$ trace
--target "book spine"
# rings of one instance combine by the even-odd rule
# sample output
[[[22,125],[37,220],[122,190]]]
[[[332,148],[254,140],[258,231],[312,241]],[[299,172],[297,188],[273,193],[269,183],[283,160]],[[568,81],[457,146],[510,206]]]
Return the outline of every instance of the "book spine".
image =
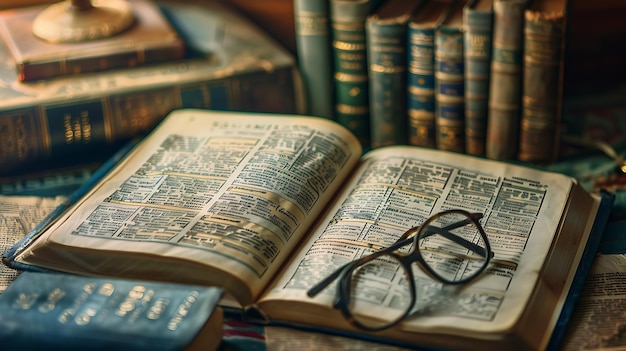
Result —
[[[487,129],[486,154],[488,158],[499,160],[513,159],[516,155],[518,142],[522,85],[523,18],[525,8],[528,0],[495,0],[494,5],[494,19],[489,104],[489,113]]]
[[[68,75],[102,71],[107,69],[127,67],[133,67],[148,63],[153,63],[180,59],[184,57],[185,51],[184,45],[181,41],[180,43],[172,43],[170,47],[144,48],[139,51],[120,52],[102,57],[70,57],[64,60],[58,61],[30,62],[18,65],[18,81],[31,81],[50,78],[62,75]]]
[[[294,0],[295,35],[298,64],[304,85],[306,97],[307,113],[311,115],[334,119],[333,64],[332,59],[329,0]]]
[[[465,110],[464,79],[463,34],[461,28],[453,27],[440,27],[435,34],[435,58],[436,64],[435,75],[436,129],[437,149],[459,152],[465,152]]]
[[[118,147],[132,138],[148,131],[172,110],[179,108],[207,108],[217,110],[230,110],[281,113],[296,113],[293,70],[291,66],[267,72],[254,72],[206,82],[188,83],[184,85],[173,84],[166,87],[138,91],[109,93],[80,99],[66,100],[60,97],[48,102],[13,108],[4,107],[0,112],[0,162],[3,166],[0,170],[0,176],[6,176],[84,162],[92,162],[99,156],[106,158]]]
[[[434,71],[435,67],[435,27],[424,27],[410,21],[408,29],[408,44],[407,103],[409,122],[409,144],[419,146],[436,148],[435,128],[435,99],[434,95],[435,83]]]
[[[407,85],[406,69],[407,59],[406,51],[407,45],[407,36],[408,16],[405,21],[389,22],[381,22],[369,19],[366,22],[366,33],[370,102],[370,114],[371,144],[372,148],[396,144],[406,144],[408,139],[407,126],[408,122],[406,105]]]
[[[464,36],[465,74],[465,153],[479,155],[485,155],[486,132],[489,109],[488,105],[489,91],[489,83],[492,45],[493,11],[479,11],[469,7],[464,7],[463,22],[465,27]]]
[[[335,119],[354,133],[359,139],[362,145],[367,148],[370,144],[369,101],[369,89],[366,46],[365,21],[371,10],[370,0],[347,1],[343,0],[331,0],[331,17],[333,44],[335,96]]]
[[[564,16],[526,10],[525,15],[525,27],[522,111],[521,122],[519,152],[518,157],[521,161],[544,163],[554,161],[558,154],[558,125],[560,120],[562,79]]]

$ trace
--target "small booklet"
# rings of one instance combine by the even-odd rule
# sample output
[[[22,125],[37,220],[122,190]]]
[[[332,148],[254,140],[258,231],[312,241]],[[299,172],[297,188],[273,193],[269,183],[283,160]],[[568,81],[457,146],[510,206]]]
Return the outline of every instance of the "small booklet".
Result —
[[[271,322],[291,324],[413,346],[474,349],[546,348],[568,317],[592,261],[612,204],[611,194],[593,194],[583,189],[573,177],[447,151],[408,146],[385,146],[363,154],[357,139],[342,125],[324,118],[186,109],[173,111],[161,124],[61,215],[36,229],[5,254],[4,261],[13,268],[54,270],[94,276],[124,277],[220,286],[227,292],[221,305],[256,312]],[[416,299],[409,316],[390,329],[367,333],[355,327],[333,306],[338,284],[333,283],[312,298],[306,291],[345,264],[390,245],[404,233],[442,211],[458,209],[482,214],[481,222],[494,255],[483,273],[467,284],[441,284],[414,263]],[[349,290],[359,306],[353,313],[370,320],[389,318],[410,295],[398,271],[385,267],[384,274],[366,273],[358,276],[368,283]],[[462,277],[468,267],[444,260],[437,267]]]

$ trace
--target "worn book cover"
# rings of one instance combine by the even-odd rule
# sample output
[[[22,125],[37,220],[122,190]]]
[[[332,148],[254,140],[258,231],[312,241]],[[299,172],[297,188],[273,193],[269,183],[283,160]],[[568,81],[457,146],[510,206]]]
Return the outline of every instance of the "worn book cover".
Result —
[[[302,99],[295,58],[258,27],[231,8],[216,2],[200,3],[164,0],[157,3],[170,22],[185,39],[188,50],[184,59],[139,66],[30,82],[19,82],[11,59],[4,46],[0,45],[0,165],[0,176],[13,176],[36,171],[102,161],[133,137],[145,134],[173,109],[184,107],[279,113],[299,113]]]
[[[486,134],[489,109],[488,103],[489,95],[489,86],[492,46],[493,26],[493,0],[471,0],[466,5],[463,12],[464,33],[465,87],[465,151],[470,154],[485,155],[486,149]]]
[[[366,46],[368,70],[370,113],[371,147],[375,148],[395,144],[406,144],[408,140],[407,95],[407,40],[408,22],[424,2],[420,0],[392,0],[384,3],[366,18]]]
[[[465,152],[465,68],[463,22],[463,11],[466,0],[457,0],[451,2],[446,18],[435,31],[435,95],[436,107],[435,111],[436,133],[436,147],[443,150],[459,152]]]
[[[0,34],[12,57],[19,81],[29,81],[65,75],[78,74],[123,67],[132,67],[150,63],[181,59],[185,54],[184,40],[167,20],[155,3],[141,0],[131,0],[130,4],[135,18],[134,24],[125,31],[112,36],[95,40],[85,40],[78,42],[50,42],[38,37],[33,33],[32,26],[34,20],[48,6],[38,6],[4,11],[0,12]]]
[[[190,350],[200,350],[211,351],[217,349],[222,337],[223,312],[218,303],[222,295],[221,288],[121,279],[88,277],[58,273],[23,272],[0,296],[0,342],[4,350],[117,350],[157,350],[161,351]]]
[[[524,33],[524,46],[522,98],[522,110],[520,122],[518,159],[528,162],[541,163],[555,162],[559,154],[559,138],[563,100],[563,78],[565,59],[564,54],[566,37],[567,0],[536,0],[531,3],[525,12]]]
[[[443,1],[428,1],[415,15],[408,24],[408,32],[407,53],[408,57],[407,68],[407,100],[409,136],[407,141],[412,145],[436,148],[435,111],[435,30],[443,21],[450,10],[450,3]]]
[[[495,0],[493,6],[494,11],[492,56],[491,60],[489,107],[486,141],[486,156],[491,159],[502,160],[516,159],[519,143],[519,138],[522,92],[524,36],[524,12],[529,0]]]
[[[568,176],[452,152],[409,146],[382,147],[364,154],[356,137],[340,124],[327,119],[297,115],[268,118],[266,114],[188,110],[176,110],[122,160],[84,192],[60,216],[42,224],[6,253],[3,261],[16,268],[57,270],[96,276],[129,277],[220,286],[228,293],[220,304],[240,311],[254,311],[268,322],[295,324],[325,331],[372,338],[391,343],[448,349],[545,349],[558,327],[566,322],[596,250],[613,198],[585,191],[576,180]],[[392,250],[391,260],[373,260],[368,269],[358,270],[357,281],[341,279],[310,295],[311,289],[328,277],[346,276],[345,269],[416,231],[423,233]],[[476,270],[473,246],[492,252],[480,265],[484,269],[469,282],[451,284],[410,263],[413,279],[405,280],[404,268],[394,263],[421,255],[423,264],[447,276],[466,278]],[[336,299],[347,293],[356,301],[351,316],[373,323],[394,319],[400,306],[410,306],[410,313],[394,326],[374,333],[353,325]],[[451,220],[445,213],[473,213],[471,222]],[[451,237],[470,246],[449,246]]]

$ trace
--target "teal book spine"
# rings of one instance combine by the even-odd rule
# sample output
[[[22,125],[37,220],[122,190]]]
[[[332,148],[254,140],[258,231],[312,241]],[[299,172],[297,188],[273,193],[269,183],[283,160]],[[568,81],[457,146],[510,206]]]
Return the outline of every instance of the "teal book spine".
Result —
[[[296,51],[300,73],[303,81],[306,99],[306,106],[307,114],[327,118],[334,119],[334,88],[333,75],[334,69],[333,65],[331,44],[332,38],[330,26],[330,5],[329,0],[294,0],[295,33]]]
[[[465,108],[464,55],[462,21],[462,4],[458,2],[453,4],[447,18],[437,30],[435,34],[435,66],[436,134],[436,145],[438,149],[457,152],[465,153]]]
[[[4,350],[151,350],[159,351],[182,350],[202,341],[202,350],[212,351],[216,349],[222,337],[222,311],[217,305],[222,295],[221,288],[154,282],[88,277],[57,273],[22,272],[0,296],[0,343]]]
[[[519,137],[522,87],[522,66],[524,11],[527,5],[528,0],[494,0],[494,14],[493,37],[489,103],[489,112],[487,128],[486,155],[489,159],[504,160],[516,158]]]
[[[489,110],[488,102],[489,96],[489,83],[491,60],[493,25],[493,9],[491,0],[484,1],[476,0],[464,7],[463,17],[464,29],[465,85],[465,152],[469,154],[485,155],[486,133]]]
[[[543,11],[529,8],[525,13],[524,42],[524,57],[522,105],[518,159],[523,161],[537,163],[548,163],[556,160],[559,152],[559,128],[562,104],[562,82],[565,19],[565,7],[559,11]]]
[[[297,77],[295,58],[259,28],[225,6],[213,2],[201,5],[166,3],[160,8],[172,24],[186,40],[188,49],[186,59],[82,75],[67,76],[33,83],[18,82],[16,69],[10,60],[0,60],[0,176],[13,176],[45,169],[62,168],[97,161],[103,161],[133,137],[144,135],[172,110],[179,108],[205,108],[209,109],[280,113],[296,113],[300,111],[301,92]],[[0,56],[8,58],[5,46],[0,46]]]
[[[366,45],[365,22],[371,11],[371,4],[370,0],[349,1],[345,0],[331,0],[331,20],[333,43],[335,102],[335,117],[338,122],[345,126],[357,136],[362,145],[367,148],[370,144],[369,95],[369,87]]]
[[[370,102],[370,115],[371,143],[372,149],[387,145],[402,144],[408,143],[407,88],[407,34],[408,22],[421,3],[421,1],[392,0],[385,3],[379,7],[380,13],[376,12],[368,17],[366,21],[366,33]],[[392,12],[393,16],[387,17],[380,16]],[[397,11],[389,11],[390,7]]]
[[[435,59],[435,26],[423,26],[416,22],[410,22],[408,29],[408,42],[407,103],[409,122],[409,144],[433,148],[436,147],[435,128],[435,102],[434,93],[435,85],[434,81]]]

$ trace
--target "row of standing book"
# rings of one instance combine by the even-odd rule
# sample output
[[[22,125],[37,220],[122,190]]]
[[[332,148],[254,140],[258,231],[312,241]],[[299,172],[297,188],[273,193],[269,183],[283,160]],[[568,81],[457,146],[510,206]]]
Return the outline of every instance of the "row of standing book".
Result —
[[[358,136],[363,144],[373,148],[393,144],[409,144],[483,156],[500,160],[516,159],[536,163],[549,163],[558,157],[559,127],[561,111],[566,0],[294,0],[294,9],[298,61],[307,93],[309,114],[336,119]]]

